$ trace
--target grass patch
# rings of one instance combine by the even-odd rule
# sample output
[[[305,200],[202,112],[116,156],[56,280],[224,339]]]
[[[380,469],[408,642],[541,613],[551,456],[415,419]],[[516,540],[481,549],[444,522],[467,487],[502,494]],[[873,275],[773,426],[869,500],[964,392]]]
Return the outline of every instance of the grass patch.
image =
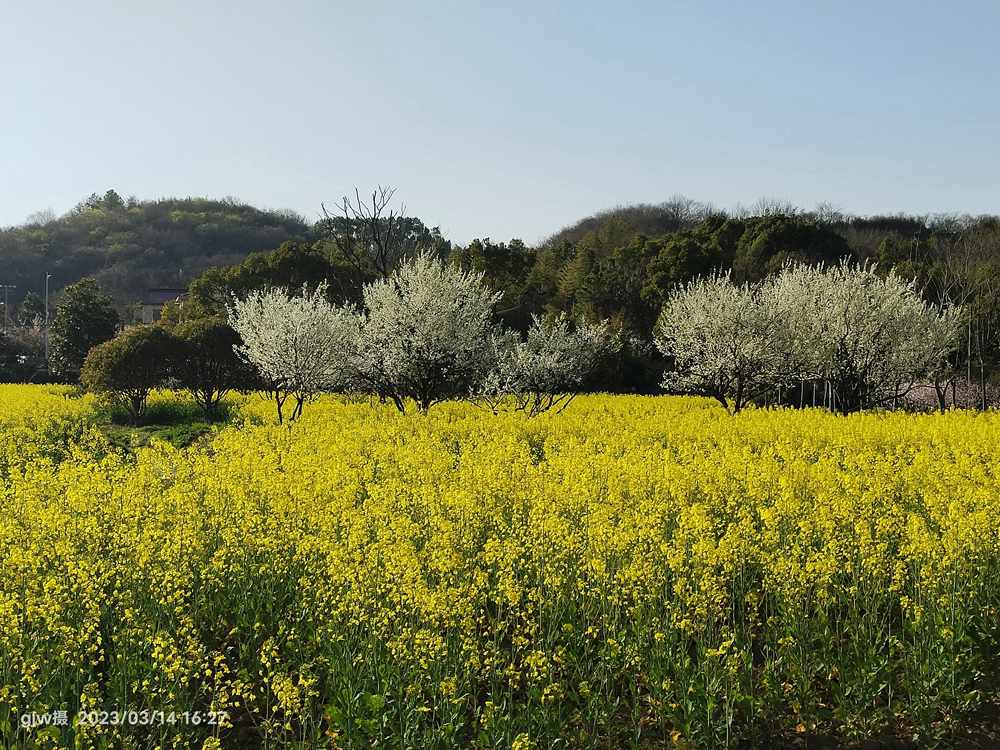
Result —
[[[137,424],[131,422],[128,414],[124,409],[105,403],[97,424],[113,445],[124,450],[131,450],[148,445],[155,440],[165,441],[179,448],[184,448],[229,423],[237,410],[232,403],[224,401],[219,405],[218,413],[210,420],[202,409],[191,399],[182,394],[168,391],[159,391],[150,395],[144,415]]]
[[[201,421],[186,423],[165,425],[159,424],[132,426],[107,423],[101,426],[101,430],[113,445],[124,450],[131,450],[148,445],[155,440],[165,441],[179,448],[187,447],[206,435],[215,432],[223,425],[219,422],[208,422]]]

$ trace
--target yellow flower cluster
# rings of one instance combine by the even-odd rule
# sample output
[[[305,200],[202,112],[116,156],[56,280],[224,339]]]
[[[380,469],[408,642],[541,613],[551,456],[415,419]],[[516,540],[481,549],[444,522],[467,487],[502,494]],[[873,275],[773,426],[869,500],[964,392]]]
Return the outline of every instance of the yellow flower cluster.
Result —
[[[71,444],[79,442],[93,416],[94,401],[92,396],[77,396],[69,386],[49,386],[0,384],[0,481],[6,478],[9,472],[17,472],[20,467],[33,463],[56,460],[64,455]]]
[[[587,396],[559,415],[490,414],[460,403],[400,416],[393,407],[322,398],[292,427],[271,424],[269,404],[252,399],[241,408],[243,421],[184,451],[159,443],[129,452],[112,450],[91,433],[74,437],[68,449],[7,472],[0,503],[0,731],[8,741],[119,747],[443,747],[645,747],[723,747],[799,733],[851,737],[945,734],[977,708],[996,699],[1000,552],[1000,415],[836,415],[813,411],[750,411],[734,418],[701,398]],[[49,735],[17,725],[21,713],[57,709],[219,713],[214,724],[72,725]],[[0,440],[29,429],[24,421],[0,425]],[[2,389],[0,404],[20,404],[29,394]],[[37,445],[54,436],[39,421]]]

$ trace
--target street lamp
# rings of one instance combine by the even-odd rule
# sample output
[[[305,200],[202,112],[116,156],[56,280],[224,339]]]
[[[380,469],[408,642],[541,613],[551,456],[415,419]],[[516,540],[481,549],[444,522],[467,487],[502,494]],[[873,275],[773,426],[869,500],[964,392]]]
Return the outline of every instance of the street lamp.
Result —
[[[47,372],[49,368],[49,285],[50,273],[46,273],[45,280],[45,317],[44,340],[44,355]]]

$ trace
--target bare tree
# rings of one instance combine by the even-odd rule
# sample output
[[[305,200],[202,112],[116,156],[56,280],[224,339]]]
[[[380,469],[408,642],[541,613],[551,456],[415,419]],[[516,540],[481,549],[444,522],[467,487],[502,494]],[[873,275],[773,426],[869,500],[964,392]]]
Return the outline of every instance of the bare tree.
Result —
[[[781,199],[770,197],[761,197],[748,207],[741,204],[737,205],[730,213],[734,218],[745,219],[756,217],[787,216],[796,216],[802,214],[802,210],[790,202]]]
[[[817,204],[812,214],[813,217],[817,223],[825,225],[835,225],[844,223],[849,218],[847,214],[838,207],[828,201],[824,201]]]
[[[57,218],[55,212],[50,208],[45,208],[30,214],[25,220],[23,226],[43,226],[52,222]]]
[[[924,295],[940,307],[951,305],[961,307],[967,311],[964,321],[965,357],[967,369],[966,380],[971,383],[972,343],[974,316],[972,301],[981,293],[981,280],[977,278],[976,269],[981,260],[977,248],[966,237],[941,235],[932,246],[935,273],[930,273]],[[950,366],[937,370],[933,383],[939,410],[944,412],[949,389],[951,390],[952,406],[956,406],[957,388],[962,356],[961,345],[953,353],[949,361]],[[918,244],[916,237],[913,245]]]
[[[323,203],[322,208],[329,233],[346,260],[364,274],[373,273],[377,278],[386,279],[398,265],[418,249],[412,240],[405,218],[405,206],[401,205],[396,209],[391,206],[396,191],[394,187],[378,185],[369,196],[363,197],[356,187],[354,199],[345,195],[331,213]]]
[[[700,202],[680,194],[675,194],[666,201],[660,204],[657,209],[673,219],[678,229],[693,227],[714,213],[719,212],[710,204]]]
[[[941,305],[946,304],[961,306],[966,310],[962,346],[953,355],[950,368],[942,372],[935,386],[939,409],[945,409],[947,392],[951,390],[951,406],[958,406],[958,392],[960,385],[967,396],[962,406],[972,406],[969,396],[974,391],[977,406],[984,410],[988,404],[987,369],[993,365],[1000,345],[1000,307],[997,303],[998,292],[992,260],[994,248],[1000,236],[999,230],[985,230],[967,217],[946,217],[933,218],[940,225],[947,225],[951,231],[939,233],[931,249],[932,270],[927,281],[926,296]]]

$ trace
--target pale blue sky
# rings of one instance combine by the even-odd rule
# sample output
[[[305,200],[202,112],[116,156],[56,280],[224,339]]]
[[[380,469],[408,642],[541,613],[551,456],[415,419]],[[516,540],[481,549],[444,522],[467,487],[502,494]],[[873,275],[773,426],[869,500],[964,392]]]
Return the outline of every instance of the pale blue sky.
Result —
[[[587,214],[622,202],[659,202],[678,192],[728,208],[767,195],[810,207],[824,200],[851,212],[1000,212],[1000,2],[886,2],[410,3],[139,1],[6,1],[0,22],[0,225],[19,223],[30,213],[48,207],[60,214],[91,192],[114,189],[143,198],[186,195],[233,196],[264,207],[295,209],[313,220],[321,207],[356,185],[394,184],[410,211],[458,242],[477,236],[534,241]]]

